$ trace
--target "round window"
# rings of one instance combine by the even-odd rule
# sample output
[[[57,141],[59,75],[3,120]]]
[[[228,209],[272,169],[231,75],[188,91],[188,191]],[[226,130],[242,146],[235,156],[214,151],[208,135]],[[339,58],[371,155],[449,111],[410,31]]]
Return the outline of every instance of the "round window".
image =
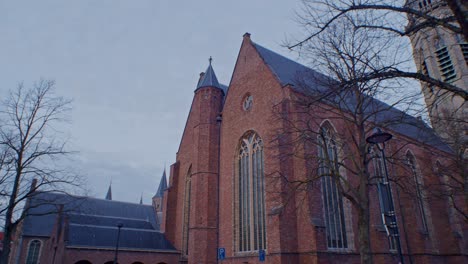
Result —
[[[250,110],[252,107],[253,103],[253,99],[252,95],[249,94],[245,96],[243,103],[243,109],[246,111]]]

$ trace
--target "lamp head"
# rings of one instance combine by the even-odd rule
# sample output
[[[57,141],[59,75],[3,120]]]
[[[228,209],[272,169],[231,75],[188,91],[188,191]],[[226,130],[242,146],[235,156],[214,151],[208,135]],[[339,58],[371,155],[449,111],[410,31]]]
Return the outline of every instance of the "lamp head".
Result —
[[[384,143],[388,141],[393,137],[392,134],[385,132],[384,132],[379,128],[374,128],[373,132],[370,136],[366,138],[366,141],[371,144],[379,144]]]

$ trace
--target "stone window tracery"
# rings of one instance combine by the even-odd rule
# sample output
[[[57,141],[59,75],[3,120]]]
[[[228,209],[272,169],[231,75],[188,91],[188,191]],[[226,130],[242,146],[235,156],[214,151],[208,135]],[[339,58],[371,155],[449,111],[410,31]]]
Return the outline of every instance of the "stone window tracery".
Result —
[[[236,220],[237,224],[236,233],[237,240],[236,247],[239,252],[257,251],[266,248],[265,196],[264,162],[263,151],[263,141],[255,132],[247,132],[240,141],[240,145],[237,157],[236,201]]]
[[[418,209],[420,217],[422,227],[423,231],[427,233],[429,230],[428,231],[428,226],[424,198],[423,185],[422,181],[421,176],[418,171],[415,159],[413,155],[409,152],[406,155],[407,164],[409,167],[412,174],[415,186],[416,197],[417,201]]]
[[[394,209],[394,200],[390,201],[386,198],[389,196],[384,193],[389,191],[385,185],[390,183],[385,181],[385,165],[381,154],[379,150],[372,149],[374,155],[373,160],[374,170],[374,174],[376,178],[378,189],[379,195],[380,211],[382,215],[382,224],[386,225],[385,223],[383,215],[385,212],[388,204],[391,203]],[[389,248],[390,250],[395,251],[397,250],[397,241],[395,236],[388,236]]]
[[[331,126],[327,123],[321,127],[318,142],[318,147],[319,167],[318,172],[321,180],[323,207],[327,238],[327,246],[331,249],[341,249],[348,248],[347,236],[345,222],[345,217],[343,205],[342,195],[339,191],[337,184],[339,180],[339,170],[337,149],[336,142]]]
[[[41,246],[41,241],[37,240],[32,240],[29,245],[27,258],[26,259],[26,264],[37,264],[39,259],[40,252]]]
[[[243,109],[246,111],[250,110],[252,107],[253,103],[253,99],[252,95],[248,94],[247,94],[244,99],[243,102]]]

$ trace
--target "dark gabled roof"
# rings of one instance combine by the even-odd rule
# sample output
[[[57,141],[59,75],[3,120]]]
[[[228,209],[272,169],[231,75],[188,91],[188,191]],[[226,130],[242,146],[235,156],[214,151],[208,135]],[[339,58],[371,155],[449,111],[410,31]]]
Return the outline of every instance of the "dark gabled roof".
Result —
[[[135,219],[127,218],[115,217],[96,215],[78,214],[72,213],[67,213],[69,223],[84,225],[90,225],[105,226],[116,227],[120,222],[127,228],[154,230],[154,227],[152,223],[145,219]]]
[[[69,224],[68,230],[67,245],[74,246],[103,247],[115,247],[115,236],[117,229],[119,223],[123,224],[122,233],[126,237],[121,239],[121,247],[143,249],[154,249],[169,250],[174,249],[159,231],[159,223],[153,206],[86,197],[72,196],[60,193],[55,193],[37,192],[30,200],[29,204],[30,208],[24,222],[22,235],[27,236],[38,236],[49,237],[57,220],[58,212],[61,210],[68,220]]]
[[[167,188],[166,172],[164,169],[163,175],[162,175],[160,183],[156,193],[153,198],[155,197],[162,198],[164,196],[164,192]]]
[[[298,88],[302,85],[304,80],[310,79],[314,81],[313,85],[317,86],[318,85],[325,89],[326,89],[325,84],[331,81],[331,78],[328,77],[301,64],[283,56],[259,45],[253,42],[251,43],[255,48],[265,63],[275,75],[282,86],[290,85]]]
[[[355,111],[357,103],[354,96],[347,96],[346,91],[335,93],[329,88],[338,83],[331,78],[294,61],[261,46],[253,42],[251,42],[265,63],[276,77],[282,86],[290,85],[296,91],[307,94],[311,93],[323,95],[329,103],[340,106],[340,108],[350,111]],[[385,127],[423,143],[431,145],[441,150],[451,152],[450,147],[441,140],[430,127],[429,127],[422,121],[372,97],[366,96],[367,103],[364,112],[370,117],[368,121],[373,122],[377,125]],[[328,92],[331,96],[327,97]]]
[[[68,246],[88,247],[107,248],[115,248],[118,230],[117,227],[83,225],[71,224],[69,226]],[[139,249],[162,250],[176,250],[166,239],[163,234],[157,231],[151,230],[131,229],[123,227],[122,226],[120,235],[119,246],[122,249]]]

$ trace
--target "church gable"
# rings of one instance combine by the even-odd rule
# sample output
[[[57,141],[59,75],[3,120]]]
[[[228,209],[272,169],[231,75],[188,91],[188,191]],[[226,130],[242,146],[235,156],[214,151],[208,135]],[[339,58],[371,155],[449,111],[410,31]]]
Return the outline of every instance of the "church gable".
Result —
[[[233,109],[250,111],[248,104],[252,104],[252,110],[260,108],[267,108],[271,112],[272,107],[271,100],[276,96],[271,96],[272,92],[281,96],[283,83],[274,69],[267,64],[268,60],[264,59],[261,52],[266,49],[254,43],[250,38],[250,33],[245,33],[243,41],[238,56],[227,94],[225,104],[223,108],[223,117],[227,118]],[[280,98],[275,99],[280,101]],[[257,94],[252,94],[254,92]]]

